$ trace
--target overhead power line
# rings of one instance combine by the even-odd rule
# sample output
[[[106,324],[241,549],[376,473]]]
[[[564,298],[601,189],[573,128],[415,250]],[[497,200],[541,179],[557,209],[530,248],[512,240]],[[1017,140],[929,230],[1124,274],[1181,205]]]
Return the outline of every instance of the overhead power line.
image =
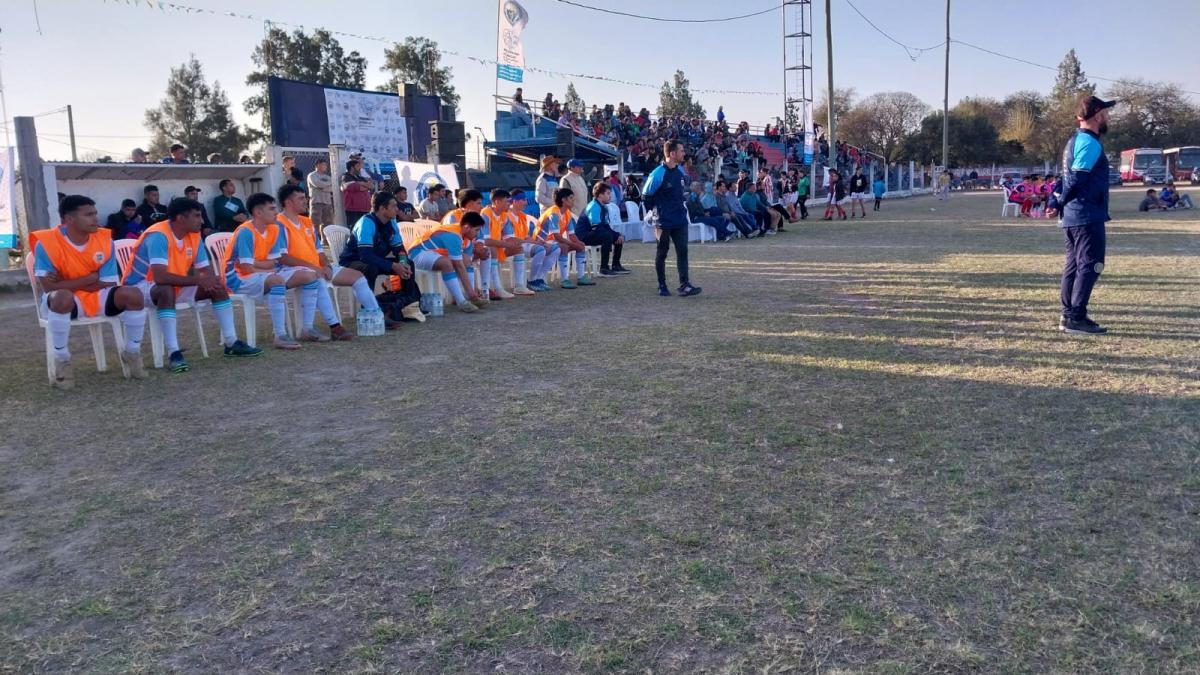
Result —
[[[637,14],[588,5],[570,0],[556,0],[560,3],[597,12],[650,21],[681,23],[714,23],[738,20],[763,15],[781,9],[783,5],[779,4],[764,10],[730,17],[698,19],[686,19],[670,17],[657,17]]]
[[[877,32],[884,36],[888,40],[901,47],[905,50],[910,60],[915,61],[926,52],[932,51],[940,48],[945,45],[945,41],[932,46],[923,48],[910,46],[898,40],[878,26],[870,19],[850,0],[845,0],[848,5],[868,24]]]

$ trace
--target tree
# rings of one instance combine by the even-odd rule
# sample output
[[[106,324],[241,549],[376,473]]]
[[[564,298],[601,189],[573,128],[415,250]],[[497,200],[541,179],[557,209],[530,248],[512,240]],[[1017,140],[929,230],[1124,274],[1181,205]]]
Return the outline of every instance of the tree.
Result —
[[[835,119],[840,122],[853,106],[857,91],[853,87],[841,88],[835,87],[833,98]],[[823,90],[813,112],[813,118],[815,123],[828,130],[828,110],[829,94],[828,90]]]
[[[1043,99],[1043,111],[1038,120],[1039,133],[1025,145],[1027,154],[1036,159],[1054,159],[1061,151],[1067,137],[1076,126],[1075,113],[1078,99],[1084,95],[1092,95],[1095,91],[1095,85],[1089,83],[1074,49],[1070,49],[1059,64],[1054,86],[1048,98]]]
[[[405,83],[416,83],[421,94],[439,96],[442,104],[457,107],[460,99],[452,82],[452,68],[440,65],[441,54],[437,42],[427,38],[410,36],[402,43],[397,43],[385,51],[385,62],[380,70],[391,75],[389,80],[379,90],[399,93]]]
[[[270,75],[323,85],[362,89],[365,85],[366,59],[356,51],[346,54],[338,41],[327,30],[317,29],[311,35],[298,28],[290,34],[272,26],[251,55],[256,69],[247,76],[245,84],[259,88],[259,92],[246,101],[247,112],[262,114],[263,131],[255,133],[264,139],[269,131],[269,106],[267,84]]]
[[[153,135],[148,151],[151,157],[167,156],[171,143],[180,142],[187,146],[192,157],[203,158],[212,153],[219,153],[224,157],[237,157],[252,139],[233,121],[228,97],[217,81],[210,87],[205,81],[201,65],[193,55],[185,64],[171,69],[165,96],[157,108],[146,110],[144,125]]]
[[[1047,120],[1049,100],[1038,92],[1030,90],[1023,90],[1012,93],[1005,98],[1002,105],[1005,113],[1005,118],[999,128],[1001,141],[1018,143],[1022,151],[1017,156],[1031,163],[1052,157],[1057,151],[1057,130],[1051,127]]]
[[[692,118],[704,118],[706,114],[705,110],[699,102],[693,100],[690,90],[690,83],[682,70],[677,70],[673,77],[673,84],[664,81],[660,94],[660,104],[656,113],[661,117],[680,116]]]
[[[922,120],[929,111],[929,106],[910,92],[880,92],[868,97],[853,107],[840,121],[838,133],[839,137],[854,145],[882,154],[889,161],[897,160],[903,139],[918,130]]]
[[[572,82],[568,85],[563,101],[563,105],[566,110],[577,112],[581,114],[586,114],[586,103],[579,95]]]
[[[1108,144],[1114,149],[1137,147],[1167,147],[1192,143],[1200,132],[1200,110],[1188,100],[1186,94],[1175,84],[1134,79],[1118,81],[1107,90],[1106,97],[1118,99],[1118,104],[1110,113],[1110,139]]]
[[[1006,122],[1008,111],[1005,103],[990,97],[964,97],[950,110],[960,113],[981,115],[989,119],[997,129],[1002,129]]]
[[[983,115],[951,111],[949,130],[949,162],[951,168],[995,162],[1003,162],[1010,159],[1008,147],[1000,142],[998,131],[989,119]],[[899,153],[901,158],[914,160],[924,164],[941,160],[942,134],[942,112],[938,111],[923,118],[919,131],[906,138]]]
[[[1051,101],[1057,101],[1077,99],[1082,94],[1094,95],[1095,85],[1089,83],[1074,49],[1072,47],[1059,64],[1054,86],[1051,93]]]

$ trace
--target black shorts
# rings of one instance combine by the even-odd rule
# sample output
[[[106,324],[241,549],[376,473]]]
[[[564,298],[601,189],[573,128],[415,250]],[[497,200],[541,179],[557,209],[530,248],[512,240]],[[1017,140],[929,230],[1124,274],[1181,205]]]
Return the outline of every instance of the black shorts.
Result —
[[[113,286],[110,290],[107,296],[104,307],[104,316],[111,317],[119,315],[122,311],[115,305],[115,299],[116,291],[122,286]],[[78,319],[79,304],[74,304],[70,314],[70,319]]]

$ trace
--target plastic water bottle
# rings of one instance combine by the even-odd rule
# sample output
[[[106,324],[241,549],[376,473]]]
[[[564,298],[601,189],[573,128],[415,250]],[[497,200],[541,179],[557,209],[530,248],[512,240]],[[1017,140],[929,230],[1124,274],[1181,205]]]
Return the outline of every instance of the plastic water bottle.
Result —
[[[380,336],[385,333],[385,327],[384,318],[382,310],[376,308],[372,309],[362,308],[357,315],[357,335],[363,337]]]
[[[419,304],[421,311],[426,314],[432,314],[433,310],[433,300],[431,292],[425,292],[421,294]]]
[[[431,293],[432,299],[432,315],[437,317],[444,316],[444,303],[443,298],[440,292]]]

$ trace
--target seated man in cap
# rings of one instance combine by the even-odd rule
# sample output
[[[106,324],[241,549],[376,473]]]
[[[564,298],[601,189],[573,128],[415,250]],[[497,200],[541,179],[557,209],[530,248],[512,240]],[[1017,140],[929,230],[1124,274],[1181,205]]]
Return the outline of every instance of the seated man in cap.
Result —
[[[555,192],[559,187],[559,159],[551,154],[542,158],[541,163],[541,173],[535,183],[535,199],[542,211],[555,207],[554,196]]]
[[[473,257],[475,240],[484,224],[483,217],[476,211],[466,211],[458,223],[445,223],[420,235],[413,244],[410,251],[415,268],[422,271],[440,272],[444,283],[462,312],[472,313],[488,304],[476,290],[467,273],[467,266]]]
[[[205,207],[201,203],[200,210],[202,221],[201,237],[206,238],[213,230],[213,225],[209,218]],[[199,203],[201,189],[195,186],[190,185],[185,188],[184,193],[185,198],[195,201]]]

